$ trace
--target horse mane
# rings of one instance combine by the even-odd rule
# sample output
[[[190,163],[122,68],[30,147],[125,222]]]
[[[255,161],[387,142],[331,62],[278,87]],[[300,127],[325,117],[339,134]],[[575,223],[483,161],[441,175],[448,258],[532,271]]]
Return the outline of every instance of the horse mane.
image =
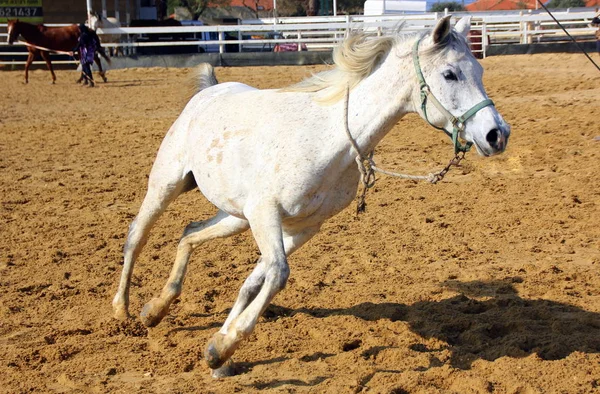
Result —
[[[298,83],[282,89],[282,91],[295,92],[319,92],[323,93],[315,100],[323,104],[332,104],[344,97],[347,85],[351,90],[373,72],[383,57],[387,55],[397,40],[397,36],[386,36],[374,38],[365,33],[355,33],[343,41],[334,50],[332,55],[335,68],[314,75]]]
[[[315,74],[299,83],[281,89],[282,92],[296,92],[321,93],[314,99],[319,103],[329,105],[337,102],[345,96],[345,92],[347,87],[351,90],[372,73],[397,43],[404,42],[416,34],[394,34],[389,36],[375,37],[365,33],[354,33],[334,49],[333,55],[334,69]],[[452,30],[447,36],[445,40],[421,53],[426,56],[443,56],[454,43],[461,43],[468,47],[462,35]]]

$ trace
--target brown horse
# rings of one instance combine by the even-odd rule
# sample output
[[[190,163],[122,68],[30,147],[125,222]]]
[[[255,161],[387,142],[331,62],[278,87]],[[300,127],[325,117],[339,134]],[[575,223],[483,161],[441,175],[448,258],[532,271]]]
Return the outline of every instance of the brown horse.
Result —
[[[35,25],[17,20],[8,20],[8,41],[9,45],[13,44],[20,34],[28,44],[28,49],[29,55],[25,67],[25,83],[28,83],[28,74],[29,68],[34,59],[39,55],[44,59],[52,76],[53,85],[57,79],[53,70],[49,54],[51,52],[63,53],[72,55],[73,48],[75,48],[79,40],[80,32],[78,25],[73,25],[61,27],[49,27],[42,25]],[[100,74],[105,83],[107,80],[97,53],[100,53],[109,63],[110,61],[104,52],[101,50],[96,52],[95,61],[99,69]]]

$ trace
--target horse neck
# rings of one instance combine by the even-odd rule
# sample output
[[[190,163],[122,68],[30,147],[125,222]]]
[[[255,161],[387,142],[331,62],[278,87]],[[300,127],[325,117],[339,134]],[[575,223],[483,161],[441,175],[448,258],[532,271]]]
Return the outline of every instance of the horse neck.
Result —
[[[43,34],[39,31],[37,26],[22,22],[18,22],[18,25],[14,27],[18,33],[28,42],[33,41],[39,41]]]
[[[416,111],[412,101],[412,95],[417,83],[410,54],[411,43],[401,42],[393,47],[378,68],[350,92],[348,107],[348,128],[361,150],[361,154],[366,154],[374,149],[381,140],[404,115]]]

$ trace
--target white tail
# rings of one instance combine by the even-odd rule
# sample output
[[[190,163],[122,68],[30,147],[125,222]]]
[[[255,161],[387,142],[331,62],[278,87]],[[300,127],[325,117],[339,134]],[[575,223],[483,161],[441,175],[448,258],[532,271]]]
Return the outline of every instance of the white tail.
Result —
[[[208,63],[202,63],[193,69],[192,77],[194,82],[194,94],[214,85],[219,84],[214,73],[214,68]]]

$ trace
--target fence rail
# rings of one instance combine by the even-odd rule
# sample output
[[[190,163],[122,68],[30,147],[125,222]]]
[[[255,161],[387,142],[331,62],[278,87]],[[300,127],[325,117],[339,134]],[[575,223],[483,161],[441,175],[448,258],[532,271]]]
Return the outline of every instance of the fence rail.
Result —
[[[148,47],[181,47],[190,52],[224,52],[233,45],[239,51],[253,51],[270,50],[277,44],[297,44],[297,50],[307,49],[311,51],[330,50],[352,31],[360,30],[376,35],[392,34],[401,27],[402,31],[413,32],[431,28],[444,13],[423,13],[425,14],[405,15],[310,17],[270,18],[246,20],[236,25],[157,27],[123,27],[97,30],[104,45],[109,48],[119,48],[132,51],[140,51]],[[548,14],[540,10],[515,12],[507,11],[469,13],[472,17],[472,41],[478,43],[472,50],[484,57],[488,47],[500,44],[568,41],[568,38]],[[593,40],[595,29],[589,25],[596,12],[590,8],[555,11],[554,15],[567,29],[574,36],[581,40]],[[10,48],[6,42],[6,24],[0,24],[0,65],[25,63],[20,58],[27,55],[26,51],[17,51],[18,46],[24,49],[20,43]],[[63,56],[56,59],[60,62],[76,62]],[[468,13],[454,13],[458,19]],[[63,26],[67,24],[56,24],[51,26]]]

